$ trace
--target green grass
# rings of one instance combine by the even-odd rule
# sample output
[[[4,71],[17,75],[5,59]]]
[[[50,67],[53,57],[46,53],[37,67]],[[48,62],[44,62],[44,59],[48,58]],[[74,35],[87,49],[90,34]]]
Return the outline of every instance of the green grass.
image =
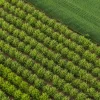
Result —
[[[79,33],[82,33],[84,35],[89,34],[90,38],[94,41],[98,42],[100,45],[100,9],[99,11],[100,7],[100,0],[86,0],[88,1],[80,0],[47,0],[49,1],[45,0],[28,0],[30,1],[45,12],[51,17],[55,18],[65,24],[70,28]]]

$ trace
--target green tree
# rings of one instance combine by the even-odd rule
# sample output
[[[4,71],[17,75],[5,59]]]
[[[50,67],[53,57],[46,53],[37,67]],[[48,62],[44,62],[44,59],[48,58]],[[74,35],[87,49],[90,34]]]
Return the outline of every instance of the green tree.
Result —
[[[68,48],[64,48],[61,50],[61,54],[65,57],[67,57],[67,56],[70,51],[69,52]]]
[[[86,100],[87,97],[88,96],[83,93],[79,93],[77,96],[76,100]]]
[[[52,72],[48,71],[45,71],[44,78],[44,79],[49,81],[50,82],[51,81],[53,76]]]
[[[40,100],[48,100],[49,98],[47,94],[46,93],[42,93],[41,97],[40,95]]]
[[[67,83],[65,85],[64,83],[63,90],[64,92],[70,94],[70,91],[74,90],[72,89],[74,88],[70,85],[72,84]]]
[[[22,94],[23,93],[19,90],[17,90],[14,92],[14,96],[16,100],[20,99]]]
[[[16,4],[18,8],[19,6],[21,9],[24,5],[23,1],[18,0]]]
[[[28,94],[25,94],[21,95],[21,100],[30,100],[30,96]]]
[[[37,88],[40,89],[44,86],[44,81],[42,80],[37,78],[34,83]]]

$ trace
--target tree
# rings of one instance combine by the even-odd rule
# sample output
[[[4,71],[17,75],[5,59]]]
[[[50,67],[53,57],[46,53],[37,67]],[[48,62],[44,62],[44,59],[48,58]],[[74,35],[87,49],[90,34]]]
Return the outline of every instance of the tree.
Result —
[[[18,85],[20,89],[25,91],[26,93],[28,90],[29,86],[27,82],[23,81]]]
[[[28,13],[26,17],[25,18],[26,21],[29,21],[30,18],[31,20],[32,16],[32,15]]]
[[[10,6],[9,11],[10,13],[14,13],[14,12],[16,8],[15,6]]]
[[[31,14],[37,18],[38,18],[39,14],[40,11],[35,9],[34,11],[35,12]]]
[[[22,73],[23,69],[22,67],[18,67],[16,72],[20,75]]]
[[[62,70],[60,66],[56,65],[58,66],[53,67],[53,72],[58,75],[60,74],[61,70]]]
[[[70,81],[74,80],[74,75],[71,73],[67,73],[65,76],[65,80],[69,82],[72,82]]]
[[[34,74],[30,74],[30,76],[28,78],[29,83],[33,84],[36,79],[38,78],[36,74],[32,75]]]
[[[94,51],[98,48],[96,44],[92,43],[89,45],[89,50],[92,52],[96,52]]]
[[[24,51],[25,45],[23,42],[19,42],[18,47],[19,50]]]
[[[91,53],[90,54],[89,50],[86,50],[83,55],[84,58],[88,60],[89,60]]]
[[[62,25],[61,24],[59,29],[61,33],[64,33],[66,30],[66,26]]]
[[[24,40],[26,36],[25,32],[24,31],[20,31],[20,34],[17,36],[21,39],[19,40]]]
[[[22,10],[20,10],[18,15],[21,19],[25,19],[26,13]]]
[[[22,8],[24,5],[23,1],[18,0],[17,4],[16,2],[17,7],[18,7]]]
[[[53,76],[52,72],[48,71],[45,71],[44,78],[44,79],[49,81],[50,82],[51,81]]]
[[[66,39],[63,43],[66,47],[69,47],[71,44],[72,43],[70,39]]]
[[[42,93],[42,95],[41,95],[39,100],[48,100],[49,98],[47,94],[48,93]]]
[[[89,88],[86,82],[81,82],[79,87],[80,87],[81,90],[85,91]]]
[[[10,8],[10,4],[8,2],[4,2],[4,6],[3,4],[4,8],[5,9],[9,9]]]
[[[70,38],[75,41],[78,39],[78,34],[76,33],[72,33],[74,34],[70,34]]]
[[[56,86],[58,85],[59,77],[56,75],[54,75],[53,78],[53,85]]]
[[[3,49],[5,53],[9,53],[9,45],[5,44],[4,46],[3,44],[4,48]]]
[[[17,76],[13,78],[13,80],[16,85],[18,85],[22,82],[22,78],[16,75]]]
[[[52,70],[55,65],[54,61],[52,60],[46,60],[48,61],[47,64],[48,69]]]
[[[16,27],[20,28],[24,30],[25,30],[26,27],[27,30],[27,26],[24,28],[23,27],[24,25],[21,19],[16,19]]]
[[[67,57],[67,56],[69,52],[68,48],[64,48],[61,50],[61,54],[65,57]]]
[[[4,21],[2,23],[2,28],[6,30],[8,29],[9,25],[9,24]]]
[[[71,90],[70,92],[70,96],[75,97],[78,93],[78,89],[73,88],[72,92]]]
[[[38,76],[42,78],[44,77],[46,70],[45,69],[41,67],[40,69],[39,67],[38,71],[36,70],[34,71],[36,71]]]
[[[39,54],[37,55],[35,60],[39,62],[42,62],[42,59],[45,57],[41,54]]]
[[[19,58],[20,63],[25,64],[25,63],[27,60],[27,56],[25,55],[20,56],[20,60]]]
[[[62,100],[63,96],[63,94],[61,93],[55,93],[54,98],[56,100]]]
[[[37,78],[34,83],[35,85],[38,89],[43,89],[41,88],[45,85],[43,80],[41,79],[39,79]]]
[[[16,4],[17,2],[17,0],[9,0],[12,4]]]
[[[94,53],[90,55],[89,60],[90,61],[95,63],[95,62],[97,59],[96,53],[95,55]]]
[[[38,63],[34,63],[33,67],[32,68],[32,69],[35,73],[35,70],[37,72],[40,67],[41,69],[41,65]]]
[[[79,93],[76,98],[76,100],[86,100],[87,97],[88,96],[83,93]]]
[[[100,69],[100,59],[96,60],[95,63],[96,67],[99,67]]]
[[[16,37],[18,37],[20,32],[19,29],[17,29],[13,31],[13,35]]]
[[[32,13],[34,10],[33,5],[32,7],[28,4],[27,3],[23,3],[24,5],[22,7],[23,10],[27,12]]]
[[[41,19],[42,22],[44,23],[48,23],[49,19],[46,15],[43,15]]]
[[[74,90],[72,89],[74,88],[70,85],[72,84],[67,83],[65,85],[64,83],[63,90],[64,92],[70,94],[70,91]]]
[[[12,47],[9,46],[11,45],[6,44],[8,45],[5,44],[4,52],[7,52],[11,57],[14,57],[14,55],[16,51],[16,49]],[[6,50],[7,50],[8,51],[6,51]]]
[[[42,24],[42,22],[41,21],[37,21],[35,25],[36,28],[41,28]]]
[[[51,55],[53,56],[53,60],[58,63],[61,58],[61,54],[57,53],[58,54]]]
[[[54,32],[50,27],[47,27],[46,31],[45,29],[45,33],[49,36],[52,36],[53,31]]]
[[[12,43],[15,47],[17,47],[19,43],[19,42],[18,38],[15,38]]]
[[[96,92],[94,95],[94,99],[96,100],[100,100],[100,92]]]
[[[37,39],[40,33],[40,30],[38,29],[34,31],[33,36],[34,37]]]
[[[31,24],[29,25],[35,26],[35,25],[37,21],[35,17],[30,17],[32,18],[28,19],[28,22]]]
[[[56,92],[56,88],[54,87],[49,86],[51,85],[47,85],[43,87],[43,91],[47,93],[49,95],[47,96],[52,96],[53,97],[54,96]]]
[[[21,52],[16,51],[14,55],[17,60],[19,61],[20,57],[22,56]]]
[[[95,49],[97,55],[100,56],[100,47],[96,48],[98,49]]]
[[[30,58],[26,60],[28,61],[25,62],[25,65],[26,67],[32,69],[30,68],[34,65],[34,61]]]
[[[73,58],[76,54],[72,51],[69,51],[67,55],[66,55],[69,60],[73,60]]]
[[[33,29],[30,25],[27,30],[27,32],[29,35],[33,35],[34,30]]]
[[[15,29],[14,25],[9,25],[9,28],[8,30],[11,34]]]
[[[43,24],[41,27],[41,31],[44,32],[45,32],[45,30],[49,27],[47,25]]]
[[[68,61],[64,59],[60,59],[58,63],[60,67],[61,65],[64,69],[66,65],[66,61]]]
[[[10,14],[6,16],[6,20],[10,22],[12,19],[13,21],[12,16],[11,14]],[[1,14],[3,15],[3,13]],[[2,17],[3,17],[4,16],[2,16]]]
[[[22,76],[27,79],[30,75],[31,73],[29,70],[25,69],[24,69],[22,73]]]
[[[30,40],[30,42],[29,42],[32,48],[37,47],[35,46],[39,43],[35,40],[33,39],[31,39],[28,37],[27,37],[25,41],[27,41],[25,42],[29,41],[29,38]]]
[[[73,62],[76,64],[78,64],[81,59],[81,57],[77,54],[74,56],[72,56]]]
[[[55,30],[59,30],[60,28],[60,23],[56,23],[55,22],[54,27]]]
[[[69,47],[71,50],[75,50],[75,49],[77,45],[75,42],[72,42],[69,46]]]
[[[28,89],[30,94],[31,94],[32,98],[36,100],[39,100],[40,93],[39,90],[38,90],[32,86],[31,85]]]
[[[25,94],[21,95],[21,100],[30,100],[30,96],[28,94]]]
[[[51,42],[51,38],[49,37],[48,37],[44,39],[44,44],[47,46],[49,46],[50,40]]]
[[[62,69],[59,75],[60,75],[61,78],[65,78],[66,74],[68,73],[66,69]]]
[[[56,21],[53,19],[49,19],[48,21],[48,25],[52,27],[52,25],[53,27]]]
[[[48,66],[48,59],[47,58],[43,58],[42,60],[42,64],[44,67]]]
[[[60,42],[64,42],[66,40],[62,34],[60,36],[59,34],[58,41]]]
[[[8,89],[7,89],[9,94],[12,95],[13,95],[16,89],[14,86],[14,85],[9,86],[9,84],[4,84],[7,85],[8,85]]]
[[[89,96],[93,96],[93,98],[96,92],[95,89],[91,87],[92,88],[87,88],[87,93]]]
[[[97,76],[99,79],[100,75],[100,68],[94,68],[92,71],[93,75]]]
[[[80,54],[83,54],[84,50],[81,45],[77,45],[75,48],[75,51]]]
[[[53,32],[52,37],[54,39],[58,40],[59,34],[58,32]]]
[[[12,36],[8,36],[6,39],[6,40],[8,43],[12,43],[13,41],[13,37]]]
[[[16,90],[14,93],[14,98],[17,100],[21,98],[22,92],[20,90]]]

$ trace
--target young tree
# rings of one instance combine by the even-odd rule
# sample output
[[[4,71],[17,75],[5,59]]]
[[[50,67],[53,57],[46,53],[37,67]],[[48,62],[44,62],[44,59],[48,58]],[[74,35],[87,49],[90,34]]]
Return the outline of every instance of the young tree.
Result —
[[[45,85],[43,80],[41,79],[39,79],[37,78],[34,83],[37,88],[40,89]]]
[[[79,93],[76,98],[76,100],[86,100],[87,96],[87,95],[83,93]]]
[[[30,100],[30,96],[28,94],[25,94],[21,95],[21,100]]]
[[[47,94],[48,93],[42,93],[42,95],[41,95],[39,100],[48,100],[49,98]]]
[[[21,98],[22,94],[23,93],[19,90],[16,90],[14,93],[14,98],[17,100]]]
[[[44,79],[49,81],[50,82],[51,81],[53,76],[52,72],[48,71],[46,71],[44,75]]]

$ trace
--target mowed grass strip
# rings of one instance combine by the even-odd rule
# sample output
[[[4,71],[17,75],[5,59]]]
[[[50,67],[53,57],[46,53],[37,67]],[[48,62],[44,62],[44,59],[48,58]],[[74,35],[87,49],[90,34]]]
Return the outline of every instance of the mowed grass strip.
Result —
[[[92,1],[94,0],[89,0],[85,1],[81,0],[78,1],[74,0],[62,0],[64,1],[60,0],[40,0],[42,1],[36,0],[27,0],[30,1],[36,5],[36,6],[44,11],[50,16],[57,19],[63,23],[67,25],[68,25],[68,27],[77,32],[84,35],[89,34],[91,39],[94,41],[96,41],[99,45],[100,43],[100,20],[99,16],[100,18],[100,13],[99,9],[100,1],[98,0]]]

